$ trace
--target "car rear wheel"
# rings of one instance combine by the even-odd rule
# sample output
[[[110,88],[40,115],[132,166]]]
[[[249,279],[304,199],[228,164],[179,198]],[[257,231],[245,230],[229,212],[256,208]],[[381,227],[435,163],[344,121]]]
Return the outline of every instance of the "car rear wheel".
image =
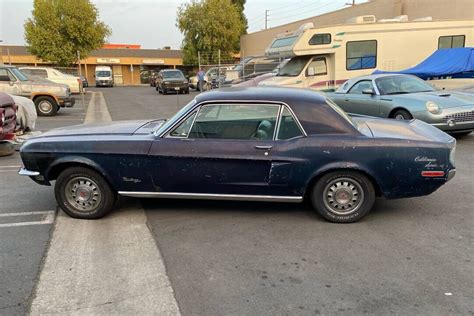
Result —
[[[317,181],[312,190],[311,195],[312,204],[316,211],[327,220],[336,223],[349,223],[357,221],[366,215],[372,209],[375,199],[375,191],[372,182],[366,177],[358,172],[348,171],[337,171],[326,174]]]
[[[56,115],[57,111],[58,105],[54,99],[48,96],[39,96],[41,97],[37,97],[34,101],[36,108],[38,116],[52,116]]]
[[[397,110],[397,111],[393,113],[392,118],[400,120],[411,120],[413,118],[411,114],[408,111],[404,110]]]
[[[90,169],[82,167],[72,167],[64,170],[59,176],[56,181],[55,188],[55,196],[58,204],[63,211],[71,217],[83,219],[97,219],[102,217],[108,213],[112,208],[116,199],[116,195],[102,175]]]

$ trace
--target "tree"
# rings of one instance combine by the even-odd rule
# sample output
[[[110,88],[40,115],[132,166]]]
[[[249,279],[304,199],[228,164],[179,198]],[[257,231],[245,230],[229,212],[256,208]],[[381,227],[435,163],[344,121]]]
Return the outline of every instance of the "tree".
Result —
[[[232,2],[236,5],[239,10],[240,17],[242,21],[243,25],[243,27],[241,31],[240,36],[247,34],[248,22],[246,17],[244,13],[244,8],[246,1],[247,0],[232,0]],[[240,50],[240,40],[236,49],[236,50]]]
[[[106,39],[111,33],[110,28],[104,23],[98,20],[98,9],[88,0],[35,0],[31,18],[27,19],[24,26],[25,30],[25,39],[29,47],[29,51],[34,55],[41,59],[56,63],[62,66],[67,66],[77,61],[77,51],[80,52],[81,58],[85,58],[92,50],[100,48],[104,45]]]
[[[222,59],[229,58],[231,54],[239,47],[240,35],[245,28],[237,5],[230,0],[204,0],[200,1],[194,0],[192,2],[181,5],[178,10],[177,17],[177,25],[184,36],[182,45],[183,53],[183,62],[186,64],[197,64],[197,59],[198,51],[204,54],[213,55],[208,62],[217,63],[217,51],[221,49],[221,55]]]

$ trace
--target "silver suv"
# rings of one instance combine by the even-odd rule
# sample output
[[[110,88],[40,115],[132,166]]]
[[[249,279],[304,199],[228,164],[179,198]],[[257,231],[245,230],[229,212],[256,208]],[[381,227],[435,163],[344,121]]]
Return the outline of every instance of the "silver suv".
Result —
[[[39,116],[54,116],[61,107],[73,107],[75,100],[71,95],[71,91],[67,85],[53,83],[44,79],[36,78],[30,78],[27,76],[14,66],[0,65],[0,92],[3,92],[31,98],[35,104],[37,112]]]

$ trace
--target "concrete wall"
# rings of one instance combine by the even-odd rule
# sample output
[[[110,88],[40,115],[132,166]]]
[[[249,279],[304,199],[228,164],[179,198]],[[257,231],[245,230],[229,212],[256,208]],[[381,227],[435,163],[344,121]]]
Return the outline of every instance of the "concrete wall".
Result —
[[[411,19],[428,16],[432,16],[435,19],[457,19],[474,18],[474,0],[372,0],[372,1],[325,14],[269,29],[245,35],[241,37],[241,57],[263,55],[265,49],[276,35],[286,32],[293,31],[305,23],[310,22],[314,23],[315,27],[332,25],[345,23],[346,20],[352,17],[363,15],[375,15],[377,19],[390,18],[399,15],[406,14]]]

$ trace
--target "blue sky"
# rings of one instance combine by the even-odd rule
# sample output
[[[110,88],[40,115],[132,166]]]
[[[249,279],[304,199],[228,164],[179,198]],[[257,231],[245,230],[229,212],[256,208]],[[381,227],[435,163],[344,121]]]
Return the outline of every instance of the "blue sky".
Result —
[[[176,49],[180,47],[182,36],[175,25],[176,19],[176,11],[179,5],[186,2],[186,0],[134,0],[124,1],[102,0],[92,0],[99,10],[101,19],[112,28],[112,34],[108,42],[115,43],[140,44],[144,48],[161,48],[166,45]],[[265,16],[265,10],[269,10],[268,15],[268,27],[280,25],[342,8],[350,0],[247,0],[245,12],[249,22],[249,32],[257,31],[264,28]],[[5,44],[11,44],[20,45],[24,44],[23,35],[23,23],[31,14],[33,0],[0,0],[0,39]],[[357,0],[356,3],[361,3],[367,0]]]

